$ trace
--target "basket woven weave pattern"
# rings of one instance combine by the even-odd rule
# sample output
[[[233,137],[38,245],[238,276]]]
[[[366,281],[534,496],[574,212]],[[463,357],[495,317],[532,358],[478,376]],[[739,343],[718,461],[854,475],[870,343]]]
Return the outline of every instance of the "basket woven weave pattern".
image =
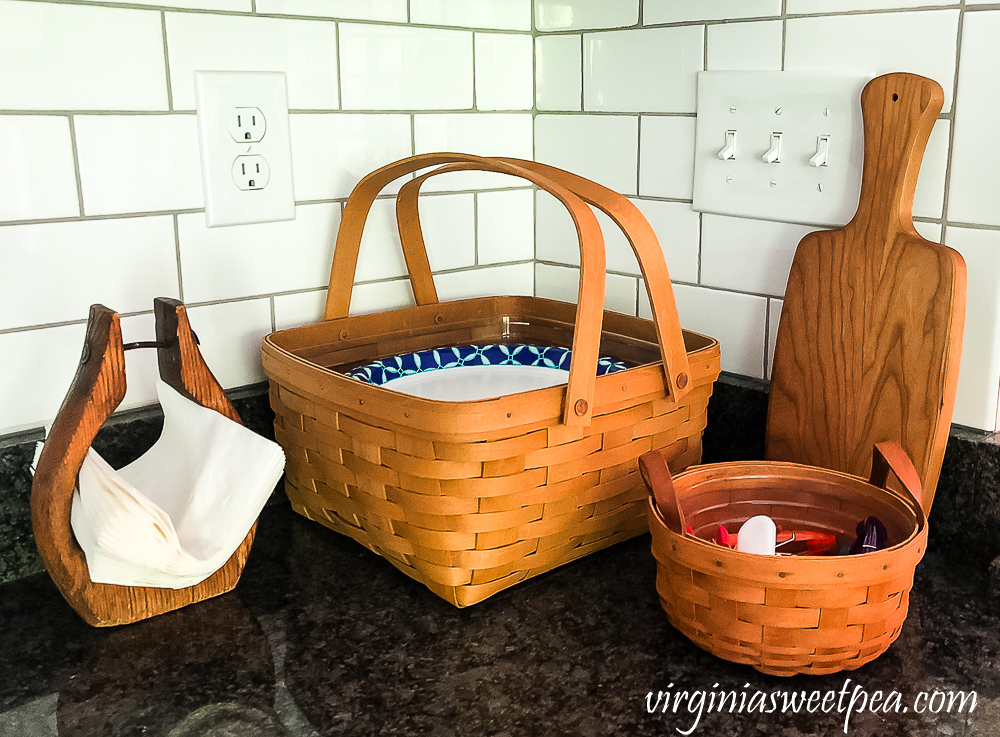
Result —
[[[466,606],[508,586],[586,554],[646,531],[645,491],[634,459],[651,448],[663,450],[677,469],[699,461],[711,381],[696,386],[685,405],[653,400],[596,417],[588,433],[570,433],[560,424],[518,430],[516,435],[472,444],[459,437],[432,439],[414,427],[382,426],[374,418],[370,422],[283,387],[272,387],[271,401],[276,413],[276,436],[282,445],[299,449],[288,458],[286,488],[295,510],[364,544],[456,605]]]

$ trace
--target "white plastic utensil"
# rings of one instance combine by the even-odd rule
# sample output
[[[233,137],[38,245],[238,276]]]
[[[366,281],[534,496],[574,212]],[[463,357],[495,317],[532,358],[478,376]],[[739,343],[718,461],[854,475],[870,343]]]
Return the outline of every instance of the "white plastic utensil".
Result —
[[[774,521],[766,515],[758,515],[747,520],[740,529],[737,538],[737,551],[772,556],[775,555],[777,531]]]

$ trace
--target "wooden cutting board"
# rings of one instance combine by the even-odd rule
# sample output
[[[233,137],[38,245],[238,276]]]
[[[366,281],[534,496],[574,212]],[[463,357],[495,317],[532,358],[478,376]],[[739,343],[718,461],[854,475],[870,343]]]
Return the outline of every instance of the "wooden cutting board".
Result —
[[[766,448],[767,459],[794,461],[868,477],[874,444],[894,440],[909,454],[924,487],[923,510],[929,512],[940,471],[954,406],[965,314],[966,277],[964,260],[955,250],[925,240],[916,233],[912,220],[912,202],[923,151],[943,102],[943,92],[935,81],[910,74],[891,74],[873,79],[860,95],[864,122],[864,162],[859,207],[852,221],[842,228],[809,234],[799,243],[791,268],[777,336],[771,380]]]

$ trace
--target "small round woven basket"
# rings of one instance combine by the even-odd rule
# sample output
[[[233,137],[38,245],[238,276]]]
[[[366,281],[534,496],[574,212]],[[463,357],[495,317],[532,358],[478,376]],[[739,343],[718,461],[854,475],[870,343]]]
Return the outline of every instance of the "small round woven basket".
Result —
[[[771,675],[822,674],[855,669],[881,655],[898,636],[906,616],[915,567],[926,549],[927,528],[917,473],[900,446],[886,442],[875,447],[872,476],[868,481],[848,474],[786,462],[744,462],[701,465],[672,478],[656,452],[643,455],[639,464],[651,494],[647,510],[657,568],[657,591],[671,624],[702,648],[726,660],[749,665]],[[854,542],[858,521],[873,515],[884,523],[888,532],[888,548],[859,555],[825,556],[764,556],[741,552],[705,540],[713,537],[720,524],[735,532],[745,520],[757,515],[767,515],[784,528],[832,533],[841,541]],[[890,488],[890,470],[899,481]],[[695,534],[682,533],[689,525]]]

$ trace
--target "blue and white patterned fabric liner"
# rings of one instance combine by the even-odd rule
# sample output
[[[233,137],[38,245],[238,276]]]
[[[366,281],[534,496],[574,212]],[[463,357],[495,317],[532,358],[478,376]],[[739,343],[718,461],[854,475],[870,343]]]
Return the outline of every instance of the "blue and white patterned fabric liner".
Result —
[[[469,366],[513,365],[518,366],[534,366],[569,371],[572,350],[563,347],[541,346],[522,344],[494,344],[481,346],[469,345],[435,349],[394,356],[354,368],[347,375],[373,385],[382,385],[397,378],[425,372]],[[627,369],[626,363],[602,355],[598,361],[596,375],[600,376]]]

